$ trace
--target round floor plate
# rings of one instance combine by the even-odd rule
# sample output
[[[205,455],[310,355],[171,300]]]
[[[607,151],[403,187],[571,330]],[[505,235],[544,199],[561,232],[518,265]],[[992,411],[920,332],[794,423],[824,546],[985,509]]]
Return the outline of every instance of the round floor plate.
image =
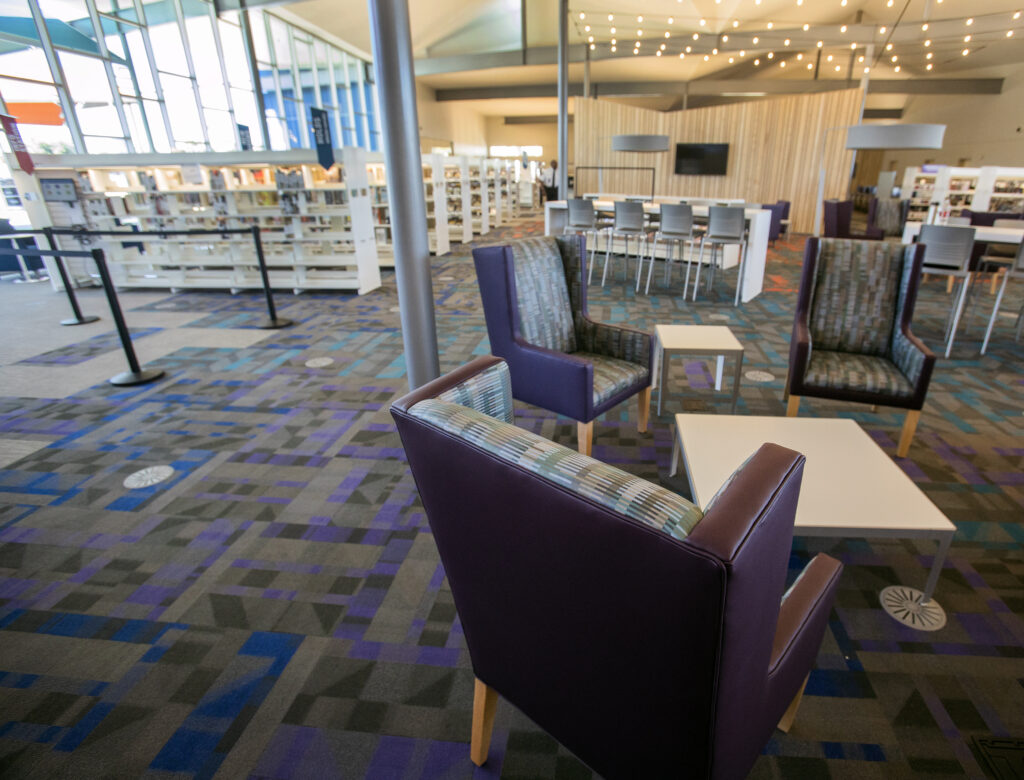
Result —
[[[174,473],[174,468],[167,465],[161,465],[144,468],[130,475],[123,481],[123,486],[128,489],[138,489],[152,486],[160,483],[171,477]]]
[[[329,357],[315,357],[317,358],[312,358],[306,361],[304,365],[310,368],[324,368],[334,363],[334,359]]]
[[[766,383],[774,380],[775,376],[769,372],[756,370],[746,371],[744,376],[751,381],[761,383]]]
[[[915,629],[925,631],[936,631],[946,626],[947,618],[944,609],[933,599],[922,605],[923,592],[914,588],[902,586],[889,586],[881,591],[880,602],[887,614],[902,624]]]
[[[729,314],[711,314],[707,315],[706,319],[711,320],[727,320],[731,319]]]

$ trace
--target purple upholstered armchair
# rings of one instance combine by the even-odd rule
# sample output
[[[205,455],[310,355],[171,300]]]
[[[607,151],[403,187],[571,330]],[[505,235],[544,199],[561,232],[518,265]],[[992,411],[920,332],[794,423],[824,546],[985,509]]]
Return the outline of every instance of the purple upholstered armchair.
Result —
[[[804,457],[774,444],[764,444],[723,486],[704,512],[677,494],[513,426],[511,386],[506,362],[487,355],[412,392],[391,407],[451,588],[476,678],[470,756],[477,765],[485,763],[499,693],[604,778],[670,777],[742,778],[776,727],[788,728],[823,637],[842,565],[826,555],[817,555],[787,591],[785,581]]]
[[[634,395],[638,395],[638,430],[645,433],[647,427],[651,385],[652,340],[650,334],[629,327],[595,322],[587,316],[586,282],[586,255],[582,236],[528,238],[506,245],[473,249],[473,253],[492,353],[507,359],[511,371],[513,397],[577,420],[579,452],[591,454],[594,418]]]
[[[896,243],[812,237],[807,240],[790,348],[787,416],[796,416],[802,395],[908,409],[896,454],[906,457],[920,416],[936,357],[910,330],[924,255],[924,245],[916,244],[905,247]]]

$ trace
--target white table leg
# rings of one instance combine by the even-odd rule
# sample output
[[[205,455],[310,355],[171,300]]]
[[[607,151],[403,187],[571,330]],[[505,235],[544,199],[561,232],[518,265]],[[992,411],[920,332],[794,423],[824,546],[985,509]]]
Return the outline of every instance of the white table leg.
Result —
[[[676,426],[672,426],[673,444],[673,448],[670,469],[669,476],[673,476],[677,473],[679,457],[680,457],[680,443],[679,432]]]
[[[716,361],[715,391],[721,391],[725,355],[718,355]]]
[[[946,558],[951,542],[953,538],[954,532],[950,532],[945,534],[938,540],[939,546],[923,592],[921,604],[927,604],[931,599]]]

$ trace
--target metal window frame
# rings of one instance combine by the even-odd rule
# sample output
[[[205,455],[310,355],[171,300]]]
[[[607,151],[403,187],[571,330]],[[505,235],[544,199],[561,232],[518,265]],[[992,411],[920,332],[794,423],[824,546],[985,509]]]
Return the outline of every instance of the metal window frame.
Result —
[[[156,98],[161,114],[167,139],[171,150],[177,148],[177,143],[175,139],[171,124],[159,71],[157,66],[149,33],[148,22],[142,0],[132,0],[140,26],[141,37],[156,94]],[[145,113],[145,107],[143,103],[143,110]]]
[[[208,13],[218,61],[222,78],[222,86],[224,90],[227,103],[227,108],[231,121],[235,149],[241,149],[241,140],[234,108],[225,60],[218,23],[219,21],[214,4],[209,2]]]
[[[353,135],[353,145],[358,145],[358,135],[356,131],[356,124],[357,120],[352,97],[352,90],[350,78],[349,55],[344,49],[341,50],[343,70],[345,74],[346,84],[346,98],[348,113],[351,123],[351,131]]]
[[[133,28],[140,29],[141,25],[126,21],[106,13],[99,12],[102,27],[102,20],[107,19],[116,25],[117,33],[125,52],[127,66],[134,90],[134,95],[130,96],[139,104],[140,114],[150,151],[156,151],[151,129],[143,101],[145,100],[142,95],[131,51],[125,33],[120,25],[125,25]]]
[[[364,76],[366,61],[359,58],[355,58],[359,65],[356,70],[357,74],[360,96],[360,103],[363,109],[361,116],[361,121],[364,133],[364,143],[363,148],[370,150],[372,146],[368,120],[368,114]]]
[[[105,39],[100,18],[94,0],[85,0],[86,8],[93,28],[97,46],[107,79],[113,102],[127,147],[129,153],[135,153],[136,151],[117,84]]]
[[[239,26],[243,36],[243,41],[252,84],[253,93],[255,97],[263,142],[262,147],[267,150],[271,149],[269,129],[266,116],[266,108],[262,88],[262,83],[260,78],[252,33],[252,29],[249,15],[251,12],[246,8],[243,0],[242,5],[238,12]]]
[[[54,88],[57,92],[68,128],[71,134],[73,143],[78,153],[83,154],[87,153],[84,136],[79,125],[73,102],[67,89],[65,75],[51,40],[37,0],[28,0],[28,5],[47,61],[49,65]]]
[[[270,15],[261,12],[264,24],[268,53],[271,59],[270,65],[280,112],[278,119],[279,122],[283,123],[283,129],[287,140],[287,119],[284,107],[284,96],[281,88],[280,71],[277,61],[277,55],[270,23]],[[268,137],[268,148],[270,148],[270,143]],[[290,140],[287,147],[291,148]]]
[[[309,131],[301,77],[301,69],[299,65],[293,26],[279,19],[286,27],[293,84],[294,101],[298,106],[298,113],[300,128],[300,140],[301,148],[311,148],[312,142]]]
[[[184,12],[180,0],[169,0],[174,11],[182,41],[188,76],[191,83],[193,95],[199,116],[200,125],[203,136],[203,142],[207,151],[211,151],[212,147],[209,140],[209,134],[197,78],[192,56],[185,20]]]

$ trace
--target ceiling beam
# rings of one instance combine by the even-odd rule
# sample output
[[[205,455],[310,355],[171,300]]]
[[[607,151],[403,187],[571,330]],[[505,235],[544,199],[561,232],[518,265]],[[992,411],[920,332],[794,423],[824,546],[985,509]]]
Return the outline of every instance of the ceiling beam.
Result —
[[[607,82],[590,85],[594,97],[653,95],[716,95],[740,97],[758,97],[772,95],[817,93],[855,87],[860,82],[840,80],[754,79],[720,80],[716,79],[700,79],[691,81]],[[1001,94],[1003,78],[977,78],[973,79],[878,79],[869,81],[868,94]],[[437,101],[555,97],[557,90],[555,84],[540,84],[436,89]],[[569,84],[569,96],[583,96],[582,84]]]

